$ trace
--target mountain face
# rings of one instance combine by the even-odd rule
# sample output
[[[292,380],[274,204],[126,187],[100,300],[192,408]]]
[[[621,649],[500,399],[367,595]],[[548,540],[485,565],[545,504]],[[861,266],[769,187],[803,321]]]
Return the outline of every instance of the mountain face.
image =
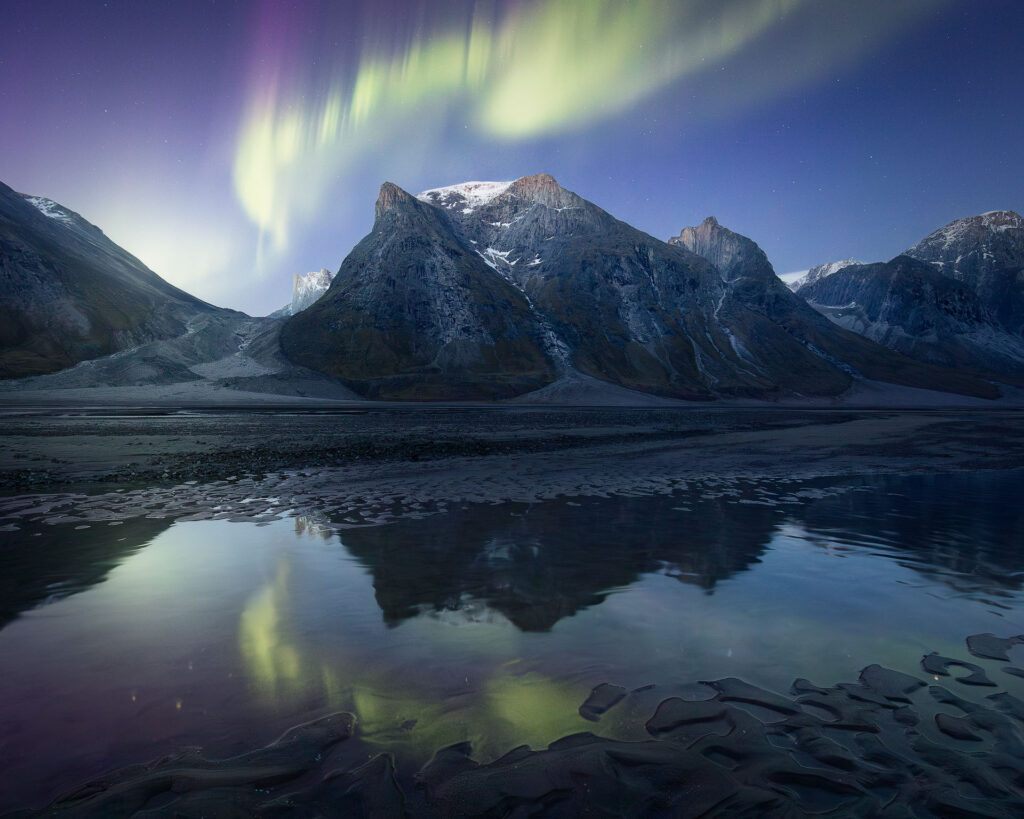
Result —
[[[849,388],[855,375],[912,385],[994,396],[991,386],[966,376],[922,366],[830,323],[779,282],[760,247],[711,221],[683,232],[676,243],[664,243],[622,222],[542,174],[504,183],[476,182],[431,190],[414,197],[388,182],[381,188],[373,229],[346,258],[328,292],[311,307],[287,321],[281,333],[281,350],[295,363],[335,376],[363,395],[382,398],[494,398],[517,394],[580,373],[643,392],[693,399],[723,396],[836,395]]]
[[[965,282],[943,275],[936,267],[905,255],[884,263],[848,266],[832,275],[804,286],[798,291],[814,308],[838,325],[916,359],[944,366],[995,374],[1024,376],[1024,340],[1002,329],[972,287]]]
[[[21,194],[0,183],[0,379],[53,372],[77,363],[153,341],[183,335],[197,317],[224,312],[168,284],[79,215],[50,200]]]
[[[946,276],[964,283],[976,293],[980,301],[1004,330],[1019,335],[1024,334],[1024,218],[1012,211],[995,211],[955,221],[934,232],[913,247],[905,251],[906,255],[931,264]]]
[[[524,294],[490,268],[481,256],[461,243],[443,210],[418,201],[393,184],[384,183],[377,202],[373,229],[346,257],[329,290],[319,301],[287,321],[281,331],[281,349],[291,361],[338,378],[366,397],[393,399],[479,399],[502,398],[542,387],[554,379],[554,368],[544,349],[543,330]]]
[[[922,362],[976,372],[988,378],[1019,384],[1024,374],[1024,219],[1012,211],[996,211],[953,222],[934,232],[905,253],[886,263],[845,265],[824,275],[806,276],[795,291],[832,322]],[[836,264],[812,269],[825,272]]]
[[[815,355],[844,372],[875,380],[917,387],[992,396],[993,390],[972,376],[920,363],[902,355],[895,355],[887,349],[842,325],[838,326],[809,305],[804,299],[805,289],[797,296],[776,275],[764,252],[753,241],[722,226],[712,216],[699,226],[686,228],[669,242],[684,245],[714,261],[728,285],[730,299],[741,303],[751,311],[767,318]],[[824,272],[829,266],[821,266],[817,280],[820,286],[843,274],[843,270]],[[793,366],[806,366],[797,359],[785,354],[774,362],[777,369]],[[954,362],[936,361],[940,365]]]
[[[803,276],[788,285],[794,292],[798,292],[802,287],[813,284],[847,267],[864,263],[851,258],[843,260],[827,263],[813,267]]]
[[[319,271],[309,272],[303,275],[295,274],[293,278],[293,289],[291,302],[278,310],[270,314],[271,319],[292,316],[308,307],[320,298],[328,289],[334,277],[325,267]]]

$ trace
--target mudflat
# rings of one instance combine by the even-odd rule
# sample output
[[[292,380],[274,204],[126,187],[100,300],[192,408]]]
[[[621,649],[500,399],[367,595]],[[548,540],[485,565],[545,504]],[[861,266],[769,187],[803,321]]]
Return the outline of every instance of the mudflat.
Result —
[[[584,482],[624,480],[635,470],[649,477],[780,476],[809,477],[857,472],[1024,467],[1024,410],[910,410],[710,408],[389,407],[340,409],[280,406],[256,408],[110,408],[82,410],[20,408],[6,413],[0,422],[0,486],[35,487],[89,483],[152,483],[268,476],[300,470],[341,470],[356,474],[370,470],[383,477],[395,469],[405,481],[432,480],[440,473],[488,473],[496,488],[518,484],[528,473],[577,471]]]

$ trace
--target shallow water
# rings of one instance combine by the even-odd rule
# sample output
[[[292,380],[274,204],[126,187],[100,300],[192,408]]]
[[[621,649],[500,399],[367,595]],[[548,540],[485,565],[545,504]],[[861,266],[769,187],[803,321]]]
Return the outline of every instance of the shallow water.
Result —
[[[476,760],[489,760],[524,742],[536,748],[583,729],[622,739],[642,739],[637,713],[692,682],[731,676],[783,693],[797,676],[825,685],[851,679],[872,662],[922,677],[920,658],[930,651],[965,659],[964,637],[979,632],[1024,633],[1024,508],[1020,503],[1024,472],[991,472],[771,484],[711,483],[669,496],[560,499],[536,504],[476,505],[375,526],[345,528],[315,512],[269,523],[132,519],[117,525],[37,525],[6,535],[0,607],[0,751],[6,771],[0,786],[0,809],[44,805],[56,795],[106,771],[197,744],[211,757],[227,757],[269,742],[293,725],[341,709],[357,714],[361,754],[390,750],[407,776],[442,746],[470,739]],[[654,683],[649,702],[638,696],[597,723],[585,721],[576,709],[602,681],[633,689]],[[1022,696],[1024,680],[1002,675],[998,685]]]

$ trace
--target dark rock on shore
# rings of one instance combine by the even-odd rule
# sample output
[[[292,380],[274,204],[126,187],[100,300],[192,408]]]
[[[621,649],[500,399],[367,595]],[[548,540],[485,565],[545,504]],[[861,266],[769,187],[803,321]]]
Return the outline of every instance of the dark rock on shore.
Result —
[[[336,713],[291,729],[271,745],[230,759],[209,761],[194,750],[151,763],[123,769],[86,785],[53,803],[46,815],[69,815],[80,817],[144,816],[153,801],[165,800],[153,815],[167,815],[168,810],[179,816],[224,815],[243,815],[256,809],[268,790],[293,780],[317,766],[328,749],[353,735],[354,719],[350,713]]]
[[[1018,635],[1005,638],[999,638],[990,633],[983,633],[967,637],[967,647],[971,654],[978,657],[1003,661],[1009,661],[1008,650],[1014,646],[1024,643],[1024,635]]]
[[[983,668],[975,664],[942,656],[934,652],[922,658],[922,667],[927,673],[939,676],[950,676],[949,667],[956,667],[962,668],[970,672],[967,676],[955,678],[957,682],[968,685],[995,687],[996,683],[989,679]]]
[[[603,683],[593,689],[589,697],[579,708],[580,715],[589,720],[595,722],[599,720],[601,716],[622,700],[626,693],[624,687]]]

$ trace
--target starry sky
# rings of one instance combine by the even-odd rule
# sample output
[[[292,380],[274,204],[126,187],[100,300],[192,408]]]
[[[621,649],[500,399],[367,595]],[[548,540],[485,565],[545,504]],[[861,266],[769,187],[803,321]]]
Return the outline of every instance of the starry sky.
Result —
[[[468,180],[506,180],[541,171],[635,226],[663,239],[709,215],[760,243],[781,275],[840,258],[888,259],[951,219],[996,209],[1024,210],[1023,1],[1011,0],[442,0],[411,2],[392,0],[0,0],[0,180],[20,191],[49,197],[79,212],[169,281],[213,303],[262,315],[289,301],[292,275],[324,267],[333,270],[371,226],[379,183],[390,180],[412,192]]]

